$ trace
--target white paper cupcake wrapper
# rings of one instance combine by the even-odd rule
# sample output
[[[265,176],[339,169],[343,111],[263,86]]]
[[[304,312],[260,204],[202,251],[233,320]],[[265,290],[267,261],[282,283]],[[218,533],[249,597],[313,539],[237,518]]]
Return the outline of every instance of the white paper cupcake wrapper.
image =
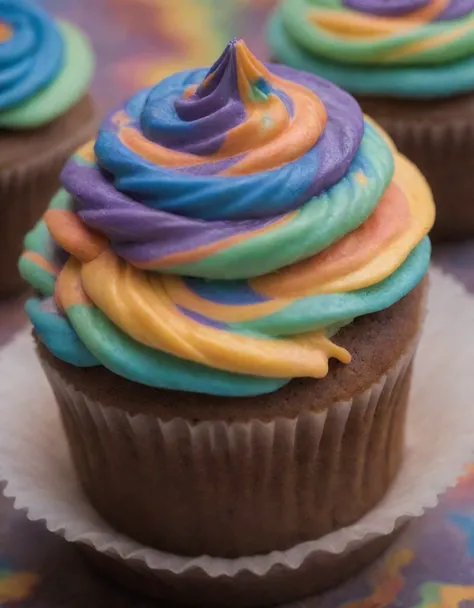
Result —
[[[206,556],[187,558],[151,549],[117,533],[102,520],[84,498],[69,455],[57,408],[46,380],[34,353],[31,339],[27,332],[20,334],[0,354],[0,478],[7,481],[5,495],[15,497],[15,507],[26,510],[30,520],[43,520],[50,531],[62,534],[69,541],[85,543],[98,551],[162,573],[183,577],[205,578],[250,576],[257,577],[301,569],[318,555],[323,558],[359,547],[378,536],[389,534],[403,522],[436,505],[440,493],[455,482],[457,476],[472,457],[474,449],[474,424],[472,360],[472,337],[474,333],[474,298],[468,295],[462,285],[438,270],[432,269],[427,320],[419,346],[412,389],[412,404],[409,409],[406,455],[400,472],[384,500],[356,524],[334,532],[317,541],[303,543],[287,551],[234,559],[213,558]]]
[[[147,544],[184,555],[251,555],[293,546],[303,538],[317,538],[357,520],[381,499],[399,469],[404,450],[404,427],[413,353],[417,340],[411,349],[372,387],[348,401],[333,404],[330,409],[317,413],[306,410],[292,419],[280,417],[266,423],[256,419],[245,422],[205,421],[196,424],[179,417],[164,421],[150,414],[132,416],[120,408],[109,407],[91,399],[68,383],[45,359],[42,363],[58,401],[80,479],[92,504],[114,528]]]

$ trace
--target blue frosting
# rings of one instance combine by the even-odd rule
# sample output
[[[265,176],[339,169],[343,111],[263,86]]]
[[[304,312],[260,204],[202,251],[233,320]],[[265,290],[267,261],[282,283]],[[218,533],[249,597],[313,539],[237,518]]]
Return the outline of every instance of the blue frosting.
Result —
[[[172,169],[153,164],[125,145],[111,117],[102,124],[95,147],[98,164],[110,174],[115,189],[126,194],[152,208],[176,215],[207,220],[234,220],[273,217],[298,208],[306,201],[316,196],[343,178],[360,145],[363,127],[362,114],[356,102],[346,94],[321,79],[318,83],[317,93],[332,117],[316,144],[304,155],[275,169],[239,176],[220,176],[226,161],[212,162],[212,156],[207,157],[210,162],[198,167]],[[149,131],[156,136],[158,130],[162,139],[167,122],[170,129],[167,137],[175,136],[178,122],[175,109],[170,106],[169,99],[179,98],[187,87],[201,83],[208,72],[205,68],[176,74],[160,82],[155,88],[141,91],[125,104],[125,113],[129,118],[131,127],[137,131]],[[151,109],[160,107],[159,121]],[[181,121],[181,129],[190,129],[189,123]],[[236,155],[229,163],[238,161],[240,155]],[[285,104],[291,110],[291,103],[287,99]],[[307,85],[314,87],[314,81],[309,80]],[[275,67],[275,73],[281,72],[281,67]],[[302,84],[307,82],[302,74]]]
[[[59,73],[63,64],[64,56],[64,41],[56,24],[43,10],[26,0],[0,0],[0,21],[6,23],[12,30],[12,36],[0,45],[0,111],[8,110],[29,99],[55,79]]]

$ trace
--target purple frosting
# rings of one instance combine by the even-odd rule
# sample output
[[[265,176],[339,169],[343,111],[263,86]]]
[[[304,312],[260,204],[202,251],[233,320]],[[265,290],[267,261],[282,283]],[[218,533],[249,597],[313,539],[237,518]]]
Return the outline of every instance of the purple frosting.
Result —
[[[345,6],[354,10],[375,15],[390,17],[397,16],[402,16],[419,9],[430,4],[431,0],[343,0]]]
[[[179,151],[204,156],[215,153],[222,145],[227,131],[245,121],[246,115],[245,107],[239,95],[235,52],[224,52],[210,69],[210,76],[199,85],[190,97],[167,97],[159,87],[152,90],[145,104],[140,119],[140,126],[143,133],[148,139],[165,147]],[[228,47],[233,51],[233,40]]]
[[[103,233],[110,239],[112,246],[119,256],[140,263],[182,251],[189,251],[201,246],[221,241],[227,238],[268,227],[281,218],[282,213],[275,213],[264,218],[235,220],[216,220],[212,221],[189,217],[149,206],[116,189],[106,172],[102,172],[97,166],[84,164],[73,157],[63,170],[62,181],[65,187],[76,199],[76,210],[86,225]],[[325,106],[328,114],[327,125],[317,144],[318,150],[318,167],[316,172],[320,180],[323,174],[328,186],[339,179],[339,174],[344,175],[358,150],[363,133],[363,121],[360,108],[352,97],[334,85],[316,76],[285,67],[270,65],[270,69],[283,78],[296,81],[316,92]],[[307,188],[307,195],[301,197],[301,205],[313,196]],[[309,179],[305,170],[301,176],[303,183]],[[272,204],[268,199],[263,199],[262,204]]]
[[[451,20],[458,19],[464,17],[473,11],[474,11],[474,0],[451,0],[447,8],[441,14],[438,18],[438,20]]]
[[[140,116],[140,129],[147,139],[170,149],[201,156],[212,155],[220,149],[224,142],[228,131],[244,122],[247,118],[245,105],[240,95],[238,83],[238,69],[235,50],[236,41],[232,40],[210,69],[208,75],[189,97],[168,97],[166,88],[158,86],[150,92]],[[239,155],[228,161],[183,169],[197,174],[205,170],[205,173],[216,173],[223,170],[229,165],[241,159]],[[293,108],[292,101],[284,91],[271,91],[280,97],[291,115]],[[263,80],[254,84],[262,87],[262,91],[269,92],[268,84]]]
[[[345,7],[358,11],[384,17],[398,17],[407,15],[430,4],[432,0],[343,0]],[[449,20],[461,18],[465,16],[474,10],[474,0],[451,0],[446,9],[438,16],[436,20]]]
[[[61,178],[63,183],[76,202],[75,209],[81,219],[90,227],[107,235],[111,242],[116,253],[121,257],[138,261],[145,261],[181,251],[186,251],[223,239],[265,227],[277,221],[280,217],[263,220],[245,220],[237,222],[218,221],[212,222],[189,218],[152,209],[117,191],[107,178],[95,166],[84,166],[71,160],[63,170]]]

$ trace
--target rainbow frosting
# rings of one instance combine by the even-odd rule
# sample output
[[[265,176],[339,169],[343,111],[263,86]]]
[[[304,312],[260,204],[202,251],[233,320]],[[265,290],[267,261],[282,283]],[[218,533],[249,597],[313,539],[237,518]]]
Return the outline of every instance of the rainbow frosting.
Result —
[[[407,97],[443,97],[474,91],[474,0],[284,0],[269,22],[268,40],[275,57],[290,66],[310,71],[329,79],[353,93]]]
[[[88,88],[93,69],[93,58],[89,44],[81,32],[71,25],[63,22],[56,23],[44,11],[28,0],[0,0],[0,128],[19,129],[36,127],[47,123],[64,113],[84,95]]]
[[[62,172],[62,186],[43,219],[27,237],[20,272],[41,295],[29,301],[26,307],[39,337],[56,356],[79,367],[101,365],[126,378],[149,386],[229,396],[253,395],[274,391],[296,377],[325,377],[330,357],[349,364],[352,355],[337,344],[337,331],[357,317],[389,307],[413,289],[427,271],[431,248],[427,235],[434,219],[434,206],[429,188],[416,168],[396,152],[387,137],[363,115],[355,99],[332,84],[313,75],[258,62],[242,41],[232,41],[212,68],[180,72],[137,94],[105,119],[96,141],[86,144],[71,159]]]

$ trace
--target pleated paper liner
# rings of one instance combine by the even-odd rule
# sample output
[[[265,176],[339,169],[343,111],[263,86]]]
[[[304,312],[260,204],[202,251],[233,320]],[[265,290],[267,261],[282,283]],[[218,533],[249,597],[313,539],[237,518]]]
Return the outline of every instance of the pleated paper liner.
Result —
[[[129,573],[129,584],[136,584],[141,591],[202,605],[254,606],[280,603],[316,592],[348,575],[363,553],[350,559],[350,551],[367,551],[371,560],[382,549],[387,537],[412,517],[418,516],[437,503],[438,494],[454,483],[463,466],[471,460],[473,452],[474,412],[472,401],[471,338],[474,328],[474,301],[456,281],[435,269],[431,273],[429,310],[419,347],[413,378],[413,388],[407,422],[407,446],[400,471],[385,498],[358,522],[315,541],[303,543],[288,550],[234,559],[213,558],[206,556],[190,558],[154,550],[116,532],[101,518],[84,497],[68,451],[58,412],[50,389],[34,354],[31,339],[27,333],[20,334],[0,355],[0,478],[7,481],[5,493],[16,498],[15,507],[26,510],[31,520],[43,520],[49,529],[100,554],[96,557],[104,568],[102,555],[114,560]],[[451,312],[453,302],[457,302],[455,313]],[[124,574],[115,572],[121,581]]]
[[[97,551],[89,546],[82,544],[77,545],[92,567],[113,583],[132,591],[159,600],[159,605],[164,608],[163,600],[173,602],[165,605],[169,608],[176,605],[224,608],[235,608],[281,606],[294,600],[312,596],[316,593],[334,587],[360,572],[376,560],[400,535],[407,526],[401,525],[389,534],[375,537],[354,550],[348,550],[340,554],[315,553],[309,556],[300,567],[290,571],[275,566],[263,576],[247,571],[242,571],[238,577],[220,576],[213,578],[211,582],[197,570],[194,577],[191,572],[185,577],[166,571],[151,570],[140,560],[120,560]],[[317,608],[317,603],[310,604]],[[292,603],[291,608],[297,607]]]
[[[436,222],[431,234],[434,241],[460,240],[474,237],[474,161],[474,93],[446,99],[432,100],[418,100],[367,98],[357,98],[363,110],[383,127],[394,141],[398,149],[416,165],[426,178],[433,192],[436,205]]]
[[[261,553],[274,549],[284,549],[309,538],[313,539],[357,520],[381,499],[398,470],[403,453],[404,425],[411,375],[413,348],[384,376],[368,390],[349,401],[334,404],[327,410],[317,413],[304,411],[295,418],[278,418],[267,423],[254,418],[246,422],[206,421],[197,423],[178,417],[166,421],[151,415],[130,415],[122,409],[94,401],[72,386],[41,356],[41,361],[57,399],[74,461],[87,496],[98,511],[117,530],[151,546],[179,554],[233,557]]]
[[[24,237],[28,231],[32,229],[47,207],[51,199],[59,187],[59,174],[68,157],[81,145],[92,137],[95,129],[94,108],[90,97],[86,96],[65,114],[46,126],[33,130],[17,132],[0,130],[0,199],[1,203],[0,240],[2,244],[2,254],[0,258],[0,297],[10,296],[27,287],[20,276],[17,267],[22,250]]]

